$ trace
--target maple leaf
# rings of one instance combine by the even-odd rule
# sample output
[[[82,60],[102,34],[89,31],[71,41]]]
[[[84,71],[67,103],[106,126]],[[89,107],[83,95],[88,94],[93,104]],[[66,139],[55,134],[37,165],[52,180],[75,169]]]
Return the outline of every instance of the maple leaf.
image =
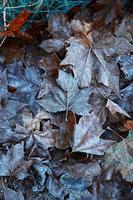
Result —
[[[48,129],[44,129],[43,131],[35,130],[33,130],[31,131],[23,127],[18,124],[17,123],[16,128],[15,132],[17,132],[14,135],[14,140],[18,142],[22,141],[23,139],[26,143],[26,148],[30,149],[35,147],[35,148],[39,147],[45,151],[50,147],[56,146],[55,145],[55,137],[52,131]],[[32,128],[35,128],[35,127],[34,125],[38,126],[38,122],[36,123],[35,121],[35,124],[33,122],[32,126],[33,124]],[[38,128],[37,126],[36,129],[37,128]],[[39,125],[40,127],[40,124]]]
[[[88,116],[82,117],[79,121],[79,123],[75,126],[75,130],[74,130],[72,146],[73,152],[82,152],[97,155],[103,155],[106,149],[114,144],[114,141],[108,140],[100,139],[100,137],[104,131],[100,122],[100,119],[93,113],[92,113]]]
[[[2,154],[0,156],[0,176],[9,176],[17,170],[18,166],[19,168],[22,163],[23,163],[24,159],[24,144],[22,143],[18,143],[20,144],[13,145],[11,149],[8,150],[6,155]]]
[[[67,49],[67,53],[65,58],[64,59],[61,63],[61,65],[71,65],[75,76],[79,81],[79,86],[83,88],[83,87],[87,87],[90,85],[93,78],[97,78],[98,83],[102,83],[106,86],[110,88],[119,96],[119,70],[117,64],[114,59],[113,56],[122,54],[127,53],[133,50],[133,46],[126,40],[122,38],[118,38],[114,36],[109,33],[104,33],[102,37],[100,38],[98,37],[102,34],[99,32],[92,32],[91,34],[85,35],[87,31],[86,29],[90,29],[91,25],[86,23],[82,24],[81,22],[77,20],[73,20],[72,23],[75,32],[79,34],[78,38],[72,36],[68,42],[70,45]]]
[[[24,159],[24,143],[18,143],[20,144],[12,145],[12,146],[7,152],[6,154],[1,154],[0,157],[0,176],[14,176],[20,180],[22,180],[26,178],[29,175],[27,171],[31,166],[33,163],[33,161],[32,160],[26,161]]]
[[[57,83],[59,87],[54,87],[56,88],[52,89],[52,93],[48,95],[42,99],[37,101],[39,104],[40,105],[47,111],[55,113],[59,112],[64,111],[66,110],[66,114],[68,113],[68,109],[69,110],[79,115],[88,115],[89,113],[89,106],[87,102],[88,100],[89,94],[89,90],[87,89],[79,89],[77,85],[77,80],[74,78],[73,78],[71,74],[67,74],[67,73],[61,70],[59,72],[59,76],[57,80]]]
[[[127,181],[132,182],[133,180],[133,130],[131,131],[130,131],[127,138],[126,139],[122,138],[123,140],[120,142],[114,145],[107,150],[106,153],[105,161],[104,166],[107,170],[108,167],[113,167],[122,174],[123,179],[125,179]]]
[[[26,67],[26,70],[24,67],[22,63],[20,62],[15,62],[13,63],[8,65],[8,82],[9,86],[16,88],[18,92],[20,92],[26,96],[27,96],[28,102],[31,105],[33,105],[35,100],[35,98],[39,90],[41,82],[41,75],[39,69],[38,69],[34,67]],[[33,95],[28,95],[31,94]]]
[[[26,22],[29,17],[32,13],[31,11],[27,10],[23,10],[19,15],[10,22],[8,26],[6,31],[2,32],[0,32],[0,37],[3,36],[8,36],[8,37],[12,36],[12,37],[19,33],[19,32],[22,27]]]

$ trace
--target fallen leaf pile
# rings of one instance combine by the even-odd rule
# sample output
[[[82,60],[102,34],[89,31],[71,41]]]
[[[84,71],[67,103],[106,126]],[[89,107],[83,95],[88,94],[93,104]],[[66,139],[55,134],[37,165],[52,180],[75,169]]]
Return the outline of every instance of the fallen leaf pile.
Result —
[[[11,200],[59,200],[104,200],[111,199],[115,200],[124,199],[132,199],[133,175],[133,85],[133,46],[131,20],[129,14],[122,15],[121,19],[115,21],[114,29],[112,32],[112,16],[108,17],[104,26],[96,26],[97,18],[101,12],[106,6],[98,1],[91,9],[87,7],[72,16],[60,14],[56,14],[49,17],[46,30],[38,30],[38,34],[42,34],[44,38],[41,41],[34,37],[32,45],[13,39],[12,40],[17,43],[17,48],[21,50],[21,56],[16,55],[16,48],[14,53],[10,47],[10,60],[5,50],[10,43],[10,38],[0,49],[0,199]],[[29,11],[25,11],[10,23],[7,31],[0,33],[0,36],[15,36],[30,15]],[[118,6],[119,1],[116,1]]]

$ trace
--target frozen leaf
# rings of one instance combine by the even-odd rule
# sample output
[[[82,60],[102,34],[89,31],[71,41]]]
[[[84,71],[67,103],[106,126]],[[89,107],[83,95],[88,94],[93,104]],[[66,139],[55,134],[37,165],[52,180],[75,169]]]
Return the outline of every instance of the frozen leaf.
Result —
[[[2,154],[0,156],[1,157],[0,160],[0,176],[9,176],[13,173],[14,173],[17,168],[20,167],[24,160],[24,144],[22,143],[18,143],[20,144],[13,145],[12,148],[7,151],[6,155]]]
[[[6,99],[8,100],[4,100],[3,103],[2,107],[0,109],[0,124],[5,123],[5,121],[7,121],[15,117],[19,111],[20,112],[25,106],[25,104],[21,102],[12,100],[10,99]]]
[[[44,129],[43,131],[35,130],[30,130],[26,129],[23,127],[19,125],[17,125],[16,128],[16,133],[14,135],[14,140],[18,142],[23,141],[21,140],[25,140],[26,144],[26,148],[28,148],[28,149],[34,146],[35,144],[36,148],[39,147],[45,151],[50,147],[53,147],[54,146],[56,141],[56,137],[55,137],[54,133],[51,133],[53,132],[49,130],[51,129]]]
[[[52,75],[54,71],[59,68],[59,65],[60,61],[56,54],[49,54],[44,56],[43,56],[39,59],[36,61],[36,64],[39,68],[44,70],[46,77],[46,78],[51,76],[51,73]]]
[[[67,49],[67,53],[65,58],[61,63],[61,65],[72,65],[72,68],[74,72],[76,78],[78,79],[80,87],[88,87],[91,83],[92,78],[96,77],[99,83],[103,83],[106,86],[110,88],[119,96],[119,70],[117,64],[114,59],[113,56],[122,54],[130,52],[133,50],[133,46],[126,40],[122,38],[117,38],[112,35],[109,33],[103,34],[104,35],[100,38],[98,37],[102,34],[100,33],[96,32],[91,34],[94,38],[90,37],[90,33],[87,35],[84,34],[87,33],[86,27],[90,28],[89,24],[83,24],[79,23],[81,27],[80,28],[76,26],[73,28],[77,31],[76,32],[80,30],[80,31],[81,38],[79,38],[71,37],[69,41],[70,45]],[[75,25],[73,24],[78,24],[76,20],[72,22],[73,27]],[[81,31],[82,29],[85,31]]]
[[[64,188],[63,188],[61,183],[60,183],[58,179],[57,179],[52,175],[53,176],[49,176],[47,180],[46,185],[47,188],[49,193],[53,195],[52,196],[56,198],[61,199],[63,200],[64,198],[64,191],[63,193]]]
[[[25,95],[26,95],[30,105],[33,105],[35,100],[35,98],[39,90],[41,83],[41,76],[39,71],[40,70],[34,67],[26,67],[25,69],[21,62],[15,62],[12,64],[8,65],[8,81],[9,86],[13,87],[17,89],[17,91],[19,91]]]
[[[119,102],[119,104],[121,107],[122,108],[128,112],[129,113],[133,112],[133,83],[131,83],[131,84],[122,90],[121,91],[121,96],[122,98]]]
[[[106,122],[107,114],[107,110],[106,106],[107,100],[106,98],[109,96],[110,92],[108,89],[108,88],[105,87],[105,88],[101,86],[102,87],[98,87],[97,85],[93,88],[92,89],[92,94],[90,95],[89,102],[92,107],[92,112],[93,110],[96,115],[97,117],[98,115],[101,124],[104,124]]]
[[[61,176],[60,181],[63,184],[64,188],[65,188],[71,191],[76,190],[74,191],[79,191],[83,190],[87,187],[88,187],[92,184],[93,180],[94,177],[100,175],[101,173],[101,169],[99,164],[97,163],[91,163],[91,162],[88,164],[80,164],[82,163],[76,164],[65,170],[67,171]]]
[[[73,192],[75,191],[73,191],[70,193],[69,198],[68,200],[78,200],[76,199],[81,200],[96,200],[96,199],[88,190],[84,190],[82,191],[78,192],[80,191]]]
[[[132,42],[133,38],[132,34],[133,30],[132,21],[132,15],[129,14],[129,15],[124,16],[124,17],[121,22],[119,22],[115,28],[115,35],[117,35],[117,37],[122,37],[126,39],[130,42]]]
[[[131,80],[133,80],[133,66],[132,68],[133,64],[133,55],[122,55],[124,56],[120,56],[118,59],[118,61],[122,67],[121,68],[121,69],[124,73],[126,77],[126,79]]]
[[[7,92],[8,94],[7,87],[7,83],[8,85],[7,80],[7,70],[3,70],[5,71],[0,72],[0,102],[2,98],[7,98]]]
[[[71,145],[73,132],[76,121],[76,118],[74,113],[70,112],[68,112],[67,121],[66,121],[65,117],[66,119],[65,113],[60,113],[53,115],[52,116],[51,122],[52,122],[51,127],[52,125],[52,124],[56,126],[52,128],[52,126],[50,129],[56,136],[56,147],[62,149],[64,149],[70,147]],[[44,126],[45,128],[45,125]]]
[[[5,122],[1,125],[0,123],[0,144],[1,144],[11,141],[11,140],[13,137],[14,133],[11,129],[11,128],[7,122],[8,121],[3,121]]]
[[[103,181],[97,180],[99,181],[94,181],[93,183],[92,190],[93,188],[93,192],[92,192],[96,199],[101,199],[99,200],[106,199],[111,199],[116,200],[121,199],[121,197],[120,188],[121,188],[118,183],[112,180],[108,181]]]
[[[41,42],[40,47],[40,48],[44,49],[47,53],[55,53],[61,51],[64,47],[64,42],[60,39],[47,39],[49,40],[45,40]]]
[[[33,119],[33,117],[32,113],[27,110],[24,110],[22,114],[21,115],[22,119],[23,127],[29,131],[40,130],[40,122],[44,119],[50,119],[50,115],[46,112],[44,112],[42,111],[37,113]]]
[[[43,132],[39,131],[33,134],[33,140],[38,146],[43,147],[41,148],[45,150],[48,149],[50,147],[54,146],[55,144],[55,137],[53,133],[51,131],[47,130]]]
[[[89,106],[87,102],[88,101],[89,93],[88,89],[82,89],[80,90],[77,85],[77,81],[76,79],[72,77],[72,75],[60,70],[59,72],[59,76],[57,80],[57,83],[59,87],[52,89],[52,93],[48,95],[41,100],[36,101],[47,111],[55,113],[66,110],[66,114],[68,111],[69,110],[79,115],[88,115],[89,113]]]
[[[104,131],[102,128],[102,124],[100,123],[100,119],[93,113],[92,112],[89,116],[83,117],[79,120],[79,122],[75,127],[74,133],[73,136],[73,141],[72,146],[73,152],[82,152],[97,155],[103,155],[106,149],[114,144],[114,141],[108,140],[100,139],[100,137]]]
[[[38,87],[39,88],[41,81],[41,76],[38,69],[34,67],[29,67],[25,69],[22,64],[21,62],[14,62],[13,64],[9,64],[8,67],[8,76],[9,86],[11,86],[25,93],[29,93],[33,91],[36,91]]]
[[[116,115],[114,114],[118,113],[130,118],[130,115],[123,109],[117,104],[112,101],[109,99],[108,100],[106,106],[108,108],[112,115]]]
[[[43,191],[45,187],[45,185],[47,174],[51,175],[49,174],[51,174],[51,170],[46,165],[39,163],[35,163],[33,166],[35,170],[37,173],[38,180],[37,183],[33,188],[33,190],[34,192]]]
[[[68,20],[64,17],[66,16],[60,13],[56,13],[56,14],[49,16],[48,23],[48,28],[51,33],[53,36],[53,38],[63,38],[65,39],[69,37],[71,32],[71,28],[69,22],[66,21]]]
[[[115,145],[109,148],[106,153],[105,168],[107,169],[109,167],[113,167],[122,174],[123,179],[125,179],[127,181],[132,182],[133,180],[133,131],[130,131],[128,136],[125,140],[123,137],[123,140]]]
[[[32,162],[30,161],[24,161],[24,143],[18,143],[20,144],[12,145],[11,149],[8,150],[6,154],[1,154],[0,157],[0,176],[15,176],[21,180],[22,180],[28,175],[27,172],[28,168],[32,165]]]
[[[21,191],[16,192],[13,190],[9,188],[5,187],[4,190],[4,197],[5,199],[3,200],[24,200],[24,197]]]

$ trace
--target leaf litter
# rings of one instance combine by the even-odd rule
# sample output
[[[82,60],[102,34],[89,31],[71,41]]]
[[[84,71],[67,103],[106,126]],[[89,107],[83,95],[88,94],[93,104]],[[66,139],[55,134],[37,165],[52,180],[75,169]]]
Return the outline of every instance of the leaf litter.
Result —
[[[8,30],[0,34],[0,36],[6,36],[7,40],[0,49],[0,143],[0,199],[11,200],[30,200],[28,199],[41,200],[45,199],[50,200],[70,200],[85,199],[89,200],[124,199],[132,199],[133,175],[133,127],[132,123],[133,111],[133,86],[132,81],[133,77],[132,68],[133,61],[132,56],[133,48],[131,19],[131,14],[128,13],[124,15],[120,8],[120,1],[117,1],[112,8],[110,3],[105,5],[103,1],[97,1],[75,13],[63,14],[58,13],[50,16],[47,23],[44,21],[46,29],[42,30],[42,20],[39,32],[41,40],[36,37],[32,37],[31,31],[24,32],[20,32],[20,30],[31,14],[29,11],[24,11],[9,24]],[[5,48],[9,48],[11,52],[12,43],[23,48],[19,56],[16,49],[7,55]],[[121,19],[115,19],[121,14]],[[33,25],[32,31],[36,32]],[[21,15],[23,19],[20,23]]]

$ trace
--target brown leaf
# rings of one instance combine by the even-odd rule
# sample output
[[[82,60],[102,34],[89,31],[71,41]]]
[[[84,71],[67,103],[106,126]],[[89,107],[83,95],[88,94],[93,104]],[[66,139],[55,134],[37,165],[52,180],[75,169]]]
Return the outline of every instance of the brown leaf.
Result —
[[[12,145],[11,149],[8,150],[6,154],[7,155],[1,154],[1,156],[0,163],[1,161],[0,170],[0,176],[16,176],[21,179],[21,178],[27,176],[27,168],[22,168],[23,165],[28,166],[26,167],[31,166],[32,162],[28,163],[28,161],[24,161],[25,157],[24,156],[24,143],[18,143],[20,144]],[[20,171],[19,172],[19,173],[16,172]]]
[[[123,127],[127,130],[125,131],[133,130],[133,120],[126,120],[123,125],[125,126]]]
[[[106,169],[110,167],[113,168],[117,169],[116,170],[121,172],[123,179],[125,179],[127,181],[132,182],[133,180],[133,146],[133,130],[130,130],[127,138],[122,138],[122,141],[114,145],[107,150],[105,160],[105,165],[104,165]]]
[[[93,18],[94,23],[93,23],[91,31],[94,30],[96,30],[102,27],[103,26],[111,24],[113,26],[112,29],[113,31],[114,29],[115,23],[118,18],[120,18],[122,11],[121,7],[121,3],[120,0],[110,0],[106,1],[102,0],[98,0],[97,2],[91,5],[91,7],[90,7],[93,14],[94,15]]]
[[[100,139],[100,137],[104,131],[102,128],[102,126],[98,117],[93,113],[90,114],[90,115],[86,117],[82,117],[79,121],[79,123],[75,126],[75,130],[74,130],[72,147],[73,151],[82,152],[97,155],[103,155],[106,149],[114,144],[114,141],[108,140]]]
[[[32,13],[32,12],[27,10],[23,10],[19,15],[10,22],[8,28],[7,26],[7,31],[2,32],[0,33],[0,37],[2,36],[6,36],[11,37],[9,36],[13,37],[16,36],[17,32],[18,34],[20,30]]]
[[[52,121],[51,119],[52,125],[53,123],[56,127],[54,129],[54,127],[50,129],[52,132],[56,134],[56,147],[62,149],[63,149],[67,148],[71,146],[72,138],[74,127],[76,122],[76,118],[74,113],[70,112],[68,112],[67,122],[66,123],[66,118],[65,113],[59,113],[55,115],[52,115]]]
[[[111,33],[106,33],[101,36],[101,32],[94,32],[91,34],[84,36],[87,32],[87,28],[90,29],[90,28],[89,24],[85,23],[81,23],[80,20],[77,24],[77,20],[73,20],[72,25],[76,33],[80,33],[81,34],[77,37],[79,38],[73,37],[72,36],[68,42],[70,45],[67,49],[67,53],[65,58],[61,63],[61,65],[71,65],[76,78],[77,78],[79,83],[78,83],[80,87],[87,87],[91,84],[92,80],[93,79],[97,79],[98,82],[103,84],[111,89],[119,96],[119,70],[117,64],[112,56],[119,55],[132,51],[133,47],[128,41],[122,38],[117,38],[110,34]]]

